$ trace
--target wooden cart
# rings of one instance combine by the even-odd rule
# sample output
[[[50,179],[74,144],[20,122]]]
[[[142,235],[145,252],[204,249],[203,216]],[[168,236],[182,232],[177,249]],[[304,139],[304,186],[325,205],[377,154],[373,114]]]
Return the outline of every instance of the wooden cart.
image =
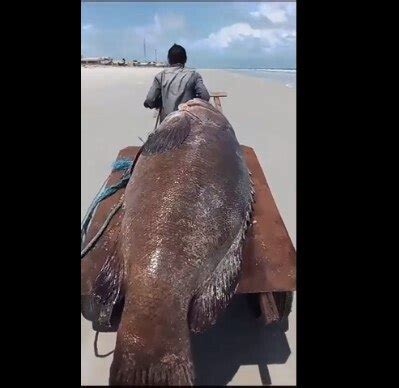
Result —
[[[255,198],[253,223],[243,249],[244,258],[238,293],[245,294],[257,294],[261,313],[266,324],[274,323],[279,321],[290,314],[293,294],[296,289],[296,253],[275,202],[263,171],[253,149],[246,146],[242,146],[248,167],[251,172],[255,187]],[[221,92],[214,92],[210,94],[216,108],[222,112],[221,97],[227,97],[227,93]]]
[[[262,317],[266,324],[276,323],[289,315],[291,310],[292,294],[296,287],[296,253],[272,195],[264,173],[260,165],[254,150],[250,147],[242,145],[242,149],[255,186],[255,201],[252,225],[247,236],[243,249],[243,264],[237,293],[250,294],[257,299]],[[91,254],[95,256],[92,261],[98,268],[85,268],[84,259],[82,265],[82,270],[88,273],[94,273],[100,269],[104,262],[104,249],[108,249],[116,242],[118,226],[121,221],[122,213],[120,212],[110,224],[108,228],[108,241],[104,244],[100,244]],[[95,213],[87,233],[88,240],[95,235],[123,194],[125,189],[121,189],[111,197],[101,202]],[[121,150],[117,156],[117,160],[124,159],[134,160],[139,150],[138,146],[131,146]],[[123,171],[112,171],[104,187],[110,187],[122,179]],[[226,97],[227,93],[211,93],[216,109],[221,110],[220,97]]]

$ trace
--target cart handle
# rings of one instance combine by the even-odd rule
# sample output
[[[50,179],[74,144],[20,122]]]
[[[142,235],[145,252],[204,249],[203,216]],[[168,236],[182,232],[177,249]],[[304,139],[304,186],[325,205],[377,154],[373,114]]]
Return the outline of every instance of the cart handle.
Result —
[[[222,107],[220,99],[222,97],[227,97],[227,93],[225,92],[211,92],[210,95],[211,98],[213,98],[216,109],[223,113],[222,108]]]

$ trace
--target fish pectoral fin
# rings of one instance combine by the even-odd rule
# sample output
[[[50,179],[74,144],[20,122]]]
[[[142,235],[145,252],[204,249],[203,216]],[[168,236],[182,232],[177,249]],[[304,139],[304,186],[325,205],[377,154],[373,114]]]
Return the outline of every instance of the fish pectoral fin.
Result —
[[[242,258],[242,245],[248,225],[249,224],[245,223],[225,256],[219,263],[216,269],[192,299],[189,312],[189,324],[191,332],[200,333],[207,329],[215,323],[218,317],[225,309],[234,295],[237,288],[241,266]]]
[[[249,184],[248,185],[247,201],[245,213],[241,226],[234,240],[223,259],[221,260],[212,274],[197,291],[191,301],[188,318],[190,330],[196,333],[202,332],[214,324],[219,316],[225,309],[234,295],[238,285],[242,259],[242,248],[249,226],[250,228],[253,210],[254,194],[255,194],[253,184],[248,175]]]
[[[92,322],[93,330],[100,332],[117,332],[120,322],[124,304],[124,300],[117,302],[117,304],[109,306],[104,306],[98,303],[93,295],[81,295],[81,311],[84,318]]]
[[[114,254],[108,257],[95,280],[93,292],[96,302],[104,307],[101,310],[100,319],[102,323],[106,323],[107,318],[112,312],[113,306],[123,298],[123,287],[124,274],[123,261],[122,257],[115,252]]]
[[[143,146],[143,155],[153,155],[179,148],[183,144],[190,132],[190,122],[185,113],[180,112],[176,112],[168,116],[154,132],[150,134],[147,140]]]
[[[93,322],[93,328],[98,331],[115,331],[119,324],[123,308],[123,300],[124,296],[123,285],[124,276],[123,259],[115,252],[105,260],[105,261],[94,282],[93,289],[91,295],[82,296],[82,313],[85,318]]]
[[[241,266],[241,249],[237,249],[225,256],[211,276],[192,299],[189,312],[189,322],[190,330],[195,333],[199,333],[204,331],[213,325],[216,321],[219,315],[224,311],[234,294],[238,284],[238,278]]]

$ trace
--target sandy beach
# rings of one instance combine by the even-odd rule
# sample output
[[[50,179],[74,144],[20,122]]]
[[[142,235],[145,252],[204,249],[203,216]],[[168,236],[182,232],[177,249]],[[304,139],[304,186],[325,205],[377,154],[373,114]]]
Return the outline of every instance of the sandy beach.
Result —
[[[254,148],[265,174],[280,212],[295,247],[296,245],[296,89],[250,76],[222,70],[199,70],[209,91],[227,91],[228,97],[222,99],[223,112],[233,126],[240,143]],[[119,150],[130,145],[141,145],[140,136],[144,141],[155,125],[154,112],[144,108],[143,102],[155,75],[161,69],[149,68],[86,67],[81,69],[81,213],[83,217],[93,198],[107,176]],[[245,301],[239,297],[234,302],[226,315],[210,332],[193,339],[193,347],[204,385],[219,384],[229,381],[228,385],[261,385],[270,378],[272,385],[296,385],[296,309],[295,300],[289,320],[289,329],[285,332],[279,327],[266,327],[252,317]],[[81,318],[81,385],[107,385],[112,356],[105,358],[95,358],[93,351],[94,332],[89,322]],[[99,347],[101,353],[106,353],[114,348],[116,334],[100,334]]]

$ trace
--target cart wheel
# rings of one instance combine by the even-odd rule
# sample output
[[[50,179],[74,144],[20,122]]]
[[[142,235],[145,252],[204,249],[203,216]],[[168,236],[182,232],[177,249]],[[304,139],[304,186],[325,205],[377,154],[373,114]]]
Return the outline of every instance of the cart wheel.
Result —
[[[293,296],[293,292],[287,291],[289,292],[273,292],[273,294],[277,308],[279,313],[280,319],[287,318],[290,313],[292,308]]]
[[[275,292],[274,296],[277,306],[279,312],[280,318],[279,325],[280,323],[281,328],[284,332],[288,331],[289,327],[288,317],[290,313],[292,308],[293,296],[293,292]]]

